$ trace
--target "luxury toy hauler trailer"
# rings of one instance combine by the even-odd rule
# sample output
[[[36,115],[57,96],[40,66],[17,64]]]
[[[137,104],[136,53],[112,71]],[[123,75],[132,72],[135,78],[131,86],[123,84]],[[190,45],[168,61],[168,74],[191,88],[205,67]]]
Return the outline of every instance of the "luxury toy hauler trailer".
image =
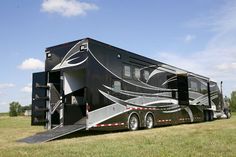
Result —
[[[222,111],[222,97],[217,84],[206,77],[157,61],[121,49],[92,39],[88,38],[46,48],[45,72],[33,73],[32,114],[32,125],[44,125],[49,131],[50,136],[32,138],[27,142],[47,141],[82,129],[91,130],[110,130],[123,129],[136,130],[140,128],[150,128],[157,126],[198,122],[209,121],[213,120],[215,111]]]

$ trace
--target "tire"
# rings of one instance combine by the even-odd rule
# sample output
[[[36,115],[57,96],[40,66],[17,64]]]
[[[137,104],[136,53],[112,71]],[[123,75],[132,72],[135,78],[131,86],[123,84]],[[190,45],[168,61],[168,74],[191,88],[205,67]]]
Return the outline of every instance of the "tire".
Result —
[[[228,120],[231,116],[230,110],[226,108],[224,109],[224,113],[226,116]]]
[[[152,115],[150,114],[148,114],[145,119],[146,128],[149,129],[153,128],[154,124],[154,119]]]
[[[227,115],[227,119],[229,119],[231,117],[231,113],[229,112],[227,112],[226,117]]]
[[[204,112],[204,119],[205,121],[209,121],[209,113],[206,109]]]
[[[209,117],[209,121],[213,121],[214,117],[213,116],[213,111],[208,111]]]
[[[130,131],[134,131],[139,129],[139,120],[136,114],[132,114],[129,119],[129,129]]]

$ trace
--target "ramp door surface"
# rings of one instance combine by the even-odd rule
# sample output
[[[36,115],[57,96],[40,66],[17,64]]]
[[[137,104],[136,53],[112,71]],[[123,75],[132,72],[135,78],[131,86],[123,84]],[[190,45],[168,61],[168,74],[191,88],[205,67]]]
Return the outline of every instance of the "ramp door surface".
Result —
[[[81,130],[85,129],[87,127],[83,124],[78,124],[76,125],[68,125],[61,127],[56,128],[54,129],[39,133],[29,137],[22,139],[18,140],[18,142],[33,143],[37,143],[46,142],[62,137],[78,131]]]

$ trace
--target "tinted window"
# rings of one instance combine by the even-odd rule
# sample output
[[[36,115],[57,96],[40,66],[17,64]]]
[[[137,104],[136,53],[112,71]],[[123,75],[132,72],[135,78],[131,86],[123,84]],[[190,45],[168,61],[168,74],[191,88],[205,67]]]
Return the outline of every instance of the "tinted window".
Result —
[[[124,68],[124,76],[127,77],[131,77],[131,67],[127,65],[125,65]]]
[[[116,91],[120,91],[121,89],[121,82],[119,81],[114,81],[113,86],[113,87],[115,90]]]
[[[192,81],[191,80],[190,85],[191,90],[196,91],[198,91],[198,87],[197,82]]]
[[[140,79],[140,69],[138,68],[134,68],[134,76],[136,79]]]
[[[201,84],[201,93],[206,94],[207,92],[207,86],[206,86],[203,84]]]
[[[149,71],[145,70],[144,70],[144,79],[147,81],[149,77]]]

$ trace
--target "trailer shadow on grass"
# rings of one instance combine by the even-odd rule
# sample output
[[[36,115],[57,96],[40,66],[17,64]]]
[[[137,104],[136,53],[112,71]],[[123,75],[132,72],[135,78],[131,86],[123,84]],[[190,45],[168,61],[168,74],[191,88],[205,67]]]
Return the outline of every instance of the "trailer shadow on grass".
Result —
[[[61,137],[57,139],[54,140],[60,140],[69,139],[83,137],[93,136],[97,136],[107,134],[116,133],[125,132],[129,130],[124,130],[108,131],[96,131],[92,130],[88,131],[87,130],[83,130],[81,131],[75,132],[65,136]],[[54,141],[53,139],[52,141]]]
[[[82,137],[97,136],[106,134],[119,133],[125,132],[129,132],[129,130],[127,129],[120,129],[118,130],[105,131],[103,130],[88,130],[90,131],[85,130],[81,130],[67,135],[53,140],[52,141],[56,140],[60,140],[69,139]],[[166,127],[170,127],[174,125],[166,125],[164,126],[157,126],[151,129]],[[140,129],[136,131],[147,130],[144,128],[139,128]],[[132,132],[131,130],[130,132]]]
[[[70,134],[53,140],[51,141],[58,140],[69,139],[83,137],[93,136],[97,136],[107,134],[117,133],[128,132],[133,132],[126,129],[120,129],[118,130],[105,131],[103,130],[81,130]],[[180,124],[169,124],[161,126],[156,126],[153,128],[151,129],[159,128],[176,126],[177,125],[182,125]],[[190,123],[186,123],[184,124],[193,125],[198,123],[196,122],[192,123],[188,122]],[[146,128],[145,128],[138,128],[140,129],[136,131],[147,130]]]

